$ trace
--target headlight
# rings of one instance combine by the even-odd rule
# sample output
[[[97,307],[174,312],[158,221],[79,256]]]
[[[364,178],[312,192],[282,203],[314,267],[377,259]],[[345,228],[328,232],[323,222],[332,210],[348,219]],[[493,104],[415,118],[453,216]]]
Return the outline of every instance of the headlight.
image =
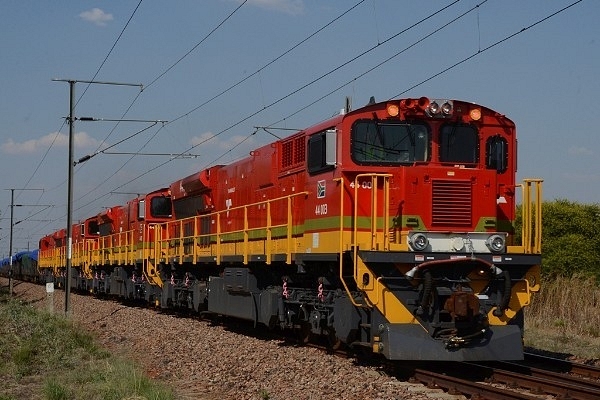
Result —
[[[503,236],[499,235],[492,235],[486,240],[486,244],[487,246],[492,252],[497,253],[503,252],[505,248],[505,239]]]
[[[446,102],[442,105],[441,110],[444,115],[450,115],[452,112],[452,105],[450,102]]]
[[[426,249],[429,243],[427,238],[425,234],[421,233],[415,233],[417,234],[413,234],[410,238],[410,243],[413,249],[417,251],[422,251]]]
[[[440,112],[440,108],[438,103],[434,101],[429,105],[429,112],[433,115],[435,115],[439,113]]]

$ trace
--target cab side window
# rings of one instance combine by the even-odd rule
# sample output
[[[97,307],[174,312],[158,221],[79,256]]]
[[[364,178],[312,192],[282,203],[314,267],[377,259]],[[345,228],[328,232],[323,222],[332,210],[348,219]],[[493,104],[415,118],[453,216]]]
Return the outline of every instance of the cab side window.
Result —
[[[334,169],[336,165],[335,158],[336,145],[335,130],[331,129],[331,130],[322,131],[309,137],[307,148],[308,152],[307,161],[307,169],[310,174],[316,174]]]
[[[508,167],[508,143],[506,139],[499,135],[488,138],[486,145],[486,169],[495,169],[498,173],[502,173],[506,171]]]

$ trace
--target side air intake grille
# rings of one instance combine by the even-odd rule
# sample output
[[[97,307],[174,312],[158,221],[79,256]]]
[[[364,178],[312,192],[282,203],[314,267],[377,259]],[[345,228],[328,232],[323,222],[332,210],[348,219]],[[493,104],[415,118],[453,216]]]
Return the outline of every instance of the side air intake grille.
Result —
[[[432,224],[435,226],[468,226],[472,225],[472,186],[470,181],[458,181],[434,180],[432,183],[433,194],[432,195]]]

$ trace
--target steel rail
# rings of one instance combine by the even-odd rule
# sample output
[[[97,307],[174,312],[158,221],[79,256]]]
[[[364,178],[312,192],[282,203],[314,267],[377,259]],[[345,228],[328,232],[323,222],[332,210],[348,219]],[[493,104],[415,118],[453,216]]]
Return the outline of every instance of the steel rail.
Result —
[[[513,391],[463,379],[417,368],[414,372],[413,378],[425,384],[429,387],[440,387],[452,394],[461,394],[468,395],[472,399],[501,400],[539,400],[539,397]]]

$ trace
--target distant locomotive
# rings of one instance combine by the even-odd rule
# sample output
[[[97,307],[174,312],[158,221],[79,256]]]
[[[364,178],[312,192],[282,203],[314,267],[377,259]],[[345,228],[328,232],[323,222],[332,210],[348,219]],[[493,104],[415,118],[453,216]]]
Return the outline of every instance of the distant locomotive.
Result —
[[[316,336],[326,338],[332,348],[343,345],[379,354],[390,360],[506,360],[522,358],[523,309],[540,288],[541,238],[541,179],[529,179],[516,184],[516,130],[513,121],[487,107],[456,100],[431,100],[425,97],[367,104],[250,152],[250,156],[232,164],[214,166],[88,219],[73,229],[72,266],[72,288],[147,301],[164,308],[182,308],[244,319],[273,328],[294,330],[303,342]],[[39,268],[61,285],[65,285],[65,230],[40,239]],[[514,230],[516,198],[519,187],[523,197],[523,243],[516,243]]]

